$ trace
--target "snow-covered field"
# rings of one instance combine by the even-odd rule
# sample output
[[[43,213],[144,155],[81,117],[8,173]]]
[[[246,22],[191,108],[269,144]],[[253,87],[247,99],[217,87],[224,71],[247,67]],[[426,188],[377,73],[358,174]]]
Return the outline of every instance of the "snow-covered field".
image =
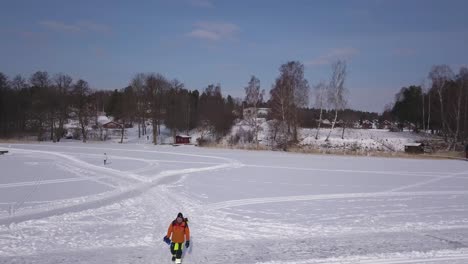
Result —
[[[364,129],[346,128],[343,134],[342,128],[336,128],[332,130],[328,141],[326,141],[327,136],[330,132],[330,128],[320,128],[318,136],[316,140],[317,128],[301,128],[299,131],[299,146],[316,150],[336,150],[341,151],[346,150],[350,150],[363,153],[376,151],[391,152],[403,152],[407,143],[412,143],[425,140],[437,139],[437,137],[427,133],[415,133],[410,131],[398,132],[390,132],[389,129]],[[234,125],[229,136],[225,137],[224,143],[228,144],[229,138],[238,135],[241,139],[237,145],[243,145],[242,136],[245,131],[252,131],[245,121],[241,121]],[[260,128],[258,137],[261,145],[269,145],[269,126],[265,119],[259,119]]]
[[[353,149],[357,151],[398,151],[403,152],[404,150],[405,144],[427,139],[432,138],[430,134],[420,133],[419,134],[408,131],[400,132],[391,132],[387,129],[347,129],[346,128],[342,139],[342,128],[337,128],[332,131],[328,142],[325,141],[330,129],[320,129],[319,138],[315,139],[317,129],[302,129],[301,133],[302,139],[300,143],[302,145],[309,146],[320,149],[328,149],[332,148],[339,149],[345,149],[349,150]]]
[[[287,153],[197,148],[193,146],[154,146],[146,144],[81,143],[64,142],[39,144],[0,144],[0,149],[8,149],[10,153],[0,156],[0,263],[171,263],[168,247],[161,241],[170,222],[180,210],[188,217],[192,235],[192,245],[185,254],[184,263],[260,263],[264,264],[295,263],[468,263],[468,171],[466,162],[455,160],[429,160],[308,155]],[[104,152],[108,157],[108,166],[103,164]]]

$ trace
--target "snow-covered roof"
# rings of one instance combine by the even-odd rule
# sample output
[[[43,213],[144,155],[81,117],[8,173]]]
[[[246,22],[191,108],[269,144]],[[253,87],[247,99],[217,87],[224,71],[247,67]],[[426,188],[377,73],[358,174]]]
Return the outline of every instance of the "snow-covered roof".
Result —
[[[102,125],[110,122],[111,120],[106,116],[98,116],[97,122]]]
[[[186,138],[191,138],[191,136],[185,135],[178,135],[175,137]]]
[[[421,143],[406,143],[405,146],[421,146]]]

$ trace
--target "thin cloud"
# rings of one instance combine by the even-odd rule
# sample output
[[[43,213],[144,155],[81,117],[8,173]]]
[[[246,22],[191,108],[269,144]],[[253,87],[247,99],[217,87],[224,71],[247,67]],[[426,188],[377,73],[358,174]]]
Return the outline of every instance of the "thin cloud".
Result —
[[[49,30],[62,32],[69,33],[90,32],[101,33],[108,33],[111,31],[109,27],[105,25],[93,22],[94,21],[79,21],[74,23],[68,24],[64,22],[60,21],[48,20],[43,21],[39,21],[39,25]]]
[[[213,8],[214,6],[213,2],[209,0],[188,0],[189,3],[193,6],[207,8]]]
[[[92,21],[81,21],[77,23],[78,26],[84,30],[96,32],[101,33],[109,33],[111,30],[109,26],[102,24],[96,23]]]
[[[187,35],[190,37],[211,41],[218,41],[224,39],[229,39],[234,38],[237,33],[240,32],[240,28],[236,25],[231,23],[204,22],[203,22],[195,23],[195,28],[190,32]]]
[[[208,40],[215,41],[219,40],[221,37],[220,35],[214,32],[206,30],[201,29],[197,29],[195,30],[194,30],[188,34],[190,36],[196,38]]]
[[[76,25],[68,24],[58,21],[54,21],[48,20],[46,21],[40,21],[39,24],[47,29],[55,31],[70,32],[77,32],[81,31],[80,27]]]
[[[315,66],[328,65],[335,61],[339,59],[350,59],[358,54],[359,54],[359,50],[358,50],[354,48],[336,48],[338,49],[333,49],[331,50],[327,53],[318,57],[318,58],[312,60],[305,63],[305,65],[311,66]]]

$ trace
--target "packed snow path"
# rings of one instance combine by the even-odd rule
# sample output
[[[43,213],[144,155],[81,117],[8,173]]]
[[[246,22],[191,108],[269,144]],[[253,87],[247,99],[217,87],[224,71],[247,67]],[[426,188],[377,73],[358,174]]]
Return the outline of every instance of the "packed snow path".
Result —
[[[192,235],[192,248],[186,251],[184,263],[258,263],[271,264],[288,263],[468,263],[468,166],[462,161],[345,157],[198,148],[190,146],[156,146],[137,144],[101,144],[59,143],[55,144],[0,144],[11,152],[0,157],[0,263],[170,263],[169,248],[161,241],[171,220],[181,211],[189,218]],[[104,152],[108,157],[108,165],[103,164]]]

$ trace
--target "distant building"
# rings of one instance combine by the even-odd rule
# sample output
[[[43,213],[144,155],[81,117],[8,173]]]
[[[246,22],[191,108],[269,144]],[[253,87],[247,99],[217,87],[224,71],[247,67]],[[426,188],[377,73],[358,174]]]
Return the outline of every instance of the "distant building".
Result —
[[[111,121],[109,122],[108,122],[102,125],[104,127],[102,128],[109,129],[121,129],[122,127],[122,125],[116,122],[112,121]]]
[[[266,118],[269,114],[271,110],[270,108],[257,108],[257,114],[259,118]]]
[[[378,128],[381,129],[389,129],[393,126],[392,122],[388,121],[389,120],[384,120],[384,121],[379,123]]]
[[[270,108],[257,108],[257,117],[260,118],[266,118],[270,112]],[[255,109],[254,107],[247,107],[249,108],[244,108],[243,113],[244,119],[246,119],[252,116],[253,116]]]
[[[335,124],[335,127],[342,127],[346,124],[345,123],[344,121],[340,119],[341,120],[337,120]]]
[[[102,115],[98,115],[97,122],[99,123],[96,125],[103,125],[112,121],[112,120],[107,117],[108,116]]]
[[[354,121],[356,122],[352,122],[351,127],[356,129],[361,128],[361,126],[359,122],[360,121]]]
[[[363,120],[361,124],[361,128],[366,129],[372,129],[373,127],[373,123],[371,121],[367,120]]]
[[[405,151],[406,153],[410,153],[417,154],[424,153],[424,144],[420,143],[408,143],[406,144],[405,145]]]
[[[320,127],[323,128],[331,128],[332,123],[327,119],[322,119],[321,122]],[[320,121],[321,120],[317,120],[317,125]]]
[[[185,135],[176,135],[175,142],[177,144],[190,144],[191,136]]]

